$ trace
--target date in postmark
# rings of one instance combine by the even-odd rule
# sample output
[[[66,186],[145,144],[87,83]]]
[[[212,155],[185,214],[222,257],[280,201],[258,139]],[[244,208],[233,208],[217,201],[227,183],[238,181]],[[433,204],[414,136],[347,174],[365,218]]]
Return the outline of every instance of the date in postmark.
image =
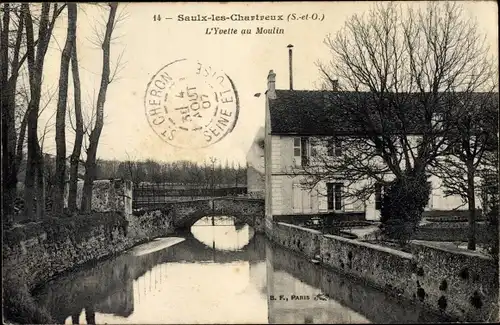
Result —
[[[161,68],[152,78],[148,84],[144,98],[145,111],[147,119],[151,127],[158,136],[172,146],[182,148],[202,148],[210,146],[220,141],[232,131],[237,123],[239,111],[239,103],[238,94],[233,82],[228,75],[220,71],[213,70],[211,66],[187,59],[181,59],[170,63]]]

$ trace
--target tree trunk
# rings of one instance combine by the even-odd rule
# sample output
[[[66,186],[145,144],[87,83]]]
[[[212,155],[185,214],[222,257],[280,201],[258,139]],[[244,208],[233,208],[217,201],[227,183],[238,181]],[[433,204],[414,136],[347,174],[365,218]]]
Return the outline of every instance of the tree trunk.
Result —
[[[2,213],[4,225],[10,223],[13,210],[14,201],[16,196],[17,176],[14,166],[15,158],[15,140],[16,142],[14,112],[15,106],[12,97],[15,89],[12,89],[12,83],[9,83],[8,76],[9,67],[8,44],[8,38],[10,23],[10,12],[9,4],[5,2],[0,35],[0,42],[1,46],[0,57],[1,74],[0,81],[0,98],[2,98],[2,167],[2,186],[3,196]]]
[[[87,154],[87,159],[85,163],[85,170],[86,170],[84,178],[84,183],[82,191],[81,207],[79,208],[84,212],[89,214],[92,210],[92,202],[93,182],[95,179],[95,162],[91,164],[91,159]],[[90,147],[89,150],[90,152]],[[95,157],[94,160],[95,161]]]
[[[44,162],[41,149],[39,145],[37,145],[37,151],[38,153],[36,159],[36,195],[37,199],[36,210],[36,216],[39,221],[44,217],[46,210],[46,181],[44,173]]]
[[[84,133],[83,128],[83,119],[81,105],[81,93],[77,52],[76,42],[73,51],[71,60],[72,68],[72,72],[74,87],[74,96],[75,104],[74,102],[76,124],[74,148],[71,157],[69,190],[68,197],[68,207],[69,211],[75,211],[78,209],[77,198],[78,174],[78,170]]]
[[[95,315],[95,313],[94,306],[90,304],[86,306],[85,305],[86,323],[89,324],[96,324]]]
[[[476,219],[475,198],[475,194],[474,173],[470,171],[473,169],[472,165],[468,163],[467,170],[468,168],[467,179],[468,187],[467,192],[469,213],[468,226],[469,224],[468,233],[468,250],[476,250]]]
[[[38,141],[37,132],[38,118],[37,113],[38,109],[34,109],[40,99],[35,97],[31,98],[29,106],[30,111],[28,121],[28,148],[25,181],[24,199],[25,207],[24,216],[29,220],[33,219],[35,188],[35,180],[37,165],[38,165],[37,160],[38,152],[36,148]]]
[[[91,212],[92,204],[92,189],[96,174],[96,155],[100,136],[103,126],[103,113],[107,90],[110,81],[110,48],[111,36],[114,26],[117,7],[118,3],[109,3],[110,10],[106,28],[104,40],[102,45],[103,53],[103,63],[100,88],[97,100],[97,112],[95,126],[90,135],[89,146],[87,153],[87,160],[85,164],[86,170],[82,195],[81,209],[87,213]]]
[[[16,149],[15,164],[15,168],[16,176],[19,171],[20,166],[23,159],[23,150],[24,142],[26,135],[27,123],[28,125],[29,110],[27,109],[21,122],[19,134],[17,140]]]
[[[50,38],[50,29],[48,25],[48,16],[50,8],[50,4],[42,3],[42,11],[39,22],[39,35],[35,59],[35,47],[33,27],[33,23],[28,4],[23,3],[22,7],[26,18],[26,31],[27,51],[30,91],[30,102],[28,108],[29,112],[28,119],[28,145],[27,164],[25,182],[25,215],[28,220],[33,219],[36,169],[40,167],[41,159],[39,156],[39,147],[37,131],[38,125],[38,115],[40,102],[42,77],[44,59]]]
[[[56,118],[56,147],[57,153],[56,160],[55,183],[53,205],[53,211],[55,215],[63,213],[64,204],[64,196],[66,176],[66,142],[65,131],[66,125],[65,121],[66,117],[68,82],[69,65],[75,42],[76,34],[77,10],[76,3],[67,3],[68,17],[67,37],[65,45],[61,55],[61,60],[59,82],[59,93]]]

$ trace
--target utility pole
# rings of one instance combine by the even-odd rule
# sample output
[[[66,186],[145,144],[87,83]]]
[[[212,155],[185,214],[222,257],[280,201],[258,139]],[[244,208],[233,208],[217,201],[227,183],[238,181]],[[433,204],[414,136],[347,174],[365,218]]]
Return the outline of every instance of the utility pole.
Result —
[[[211,179],[212,195],[212,199],[215,198],[215,189],[214,185],[215,171],[215,162],[218,160],[214,157],[210,157],[210,161],[212,164],[212,175]],[[215,223],[214,216],[212,216],[212,226],[215,226]]]
[[[215,164],[217,160],[215,157],[210,157],[210,161],[212,165],[211,185],[212,189],[212,196],[215,197]]]

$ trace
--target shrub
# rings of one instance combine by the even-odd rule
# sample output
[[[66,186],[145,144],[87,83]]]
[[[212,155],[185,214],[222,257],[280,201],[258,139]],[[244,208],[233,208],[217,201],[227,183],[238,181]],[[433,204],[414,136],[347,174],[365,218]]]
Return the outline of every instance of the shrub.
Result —
[[[483,176],[482,193],[482,200],[484,211],[488,226],[488,246],[487,244],[488,253],[498,261],[499,245],[499,228],[498,230],[499,206],[498,179],[498,174],[494,173],[488,173]]]
[[[499,231],[498,226],[499,210],[499,206],[498,197],[494,197],[489,203],[489,210],[487,215],[488,225],[489,225],[488,229],[491,231],[490,242],[488,249],[491,256],[498,260],[499,250]]]
[[[382,198],[381,215],[381,229],[384,237],[397,240],[403,247],[410,240],[418,225],[421,219],[424,208],[429,199],[431,189],[425,174],[417,175],[413,173],[407,173],[404,177],[396,179],[387,187]]]
[[[3,292],[3,310],[4,316],[7,320],[22,324],[30,323],[33,324],[48,324],[53,323],[51,316],[46,310],[40,307],[30,293],[26,284],[21,280],[8,277],[3,284],[4,289]]]

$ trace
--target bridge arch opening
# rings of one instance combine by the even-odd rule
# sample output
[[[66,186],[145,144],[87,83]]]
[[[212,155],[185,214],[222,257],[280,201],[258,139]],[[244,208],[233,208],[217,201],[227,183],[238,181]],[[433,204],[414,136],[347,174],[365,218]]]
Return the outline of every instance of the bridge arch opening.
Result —
[[[183,229],[188,230],[200,219],[207,216],[232,216],[260,231],[263,225],[264,211],[264,202],[261,200],[232,198],[215,198],[207,200],[200,200],[172,203],[168,204],[168,208],[172,211],[174,229]]]
[[[238,218],[233,216],[204,216],[198,220],[190,227],[190,231],[196,239],[208,247],[216,250],[227,251],[234,251],[243,250],[249,243],[255,235],[255,230],[250,225]]]

